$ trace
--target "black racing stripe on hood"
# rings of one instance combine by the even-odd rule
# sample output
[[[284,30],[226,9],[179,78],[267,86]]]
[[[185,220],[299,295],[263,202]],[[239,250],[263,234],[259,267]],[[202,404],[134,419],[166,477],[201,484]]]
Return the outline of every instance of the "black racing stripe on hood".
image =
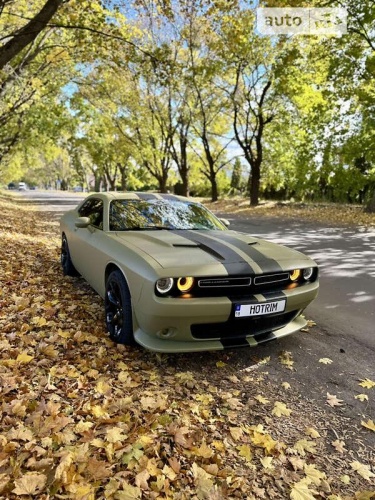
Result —
[[[138,191],[137,195],[139,198],[139,199],[147,201],[150,200],[155,200],[160,198],[156,195],[151,193],[139,193]]]
[[[212,255],[213,253],[218,255],[218,259],[221,264],[225,267],[229,275],[253,275],[254,271],[250,264],[243,260],[239,254],[218,240],[215,240],[195,231],[185,230],[179,230],[175,233],[185,238],[198,244],[204,251],[207,247],[206,251]],[[223,259],[219,259],[219,255]]]
[[[238,239],[237,239],[224,231],[220,236],[224,241],[229,243],[243,252],[256,262],[262,270],[263,273],[270,273],[279,271],[283,270],[279,263],[275,260],[265,256],[252,245]]]
[[[182,201],[178,196],[171,194],[161,194],[162,198],[166,200],[180,202]]]

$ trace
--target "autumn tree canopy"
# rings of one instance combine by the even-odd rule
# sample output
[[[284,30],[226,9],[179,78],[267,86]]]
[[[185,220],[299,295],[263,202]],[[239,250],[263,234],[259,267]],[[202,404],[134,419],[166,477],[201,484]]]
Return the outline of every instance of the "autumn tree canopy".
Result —
[[[373,28],[375,8],[370,0],[359,3],[349,0],[339,4],[348,10],[348,34],[341,36],[263,36],[256,29],[256,10],[251,2],[232,2],[190,0],[134,2],[40,0],[30,3],[25,0],[3,0],[0,4],[0,178],[2,183],[21,180],[41,185],[88,186],[98,189],[145,189],[174,190],[182,194],[209,194],[214,201],[230,191],[233,168],[240,162],[241,183],[253,206],[263,197],[306,199],[368,203],[375,192],[374,143],[374,47]],[[339,6],[338,2],[317,2],[315,6]],[[261,2],[261,6],[276,6],[275,2]]]

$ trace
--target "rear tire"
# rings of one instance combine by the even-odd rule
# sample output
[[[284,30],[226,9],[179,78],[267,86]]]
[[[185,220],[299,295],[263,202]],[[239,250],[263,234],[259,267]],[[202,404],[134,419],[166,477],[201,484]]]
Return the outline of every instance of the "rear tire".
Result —
[[[61,251],[61,263],[63,271],[63,274],[69,276],[79,276],[78,272],[74,266],[70,256],[70,253],[68,244],[67,239],[65,235],[62,236]]]
[[[136,345],[133,332],[132,315],[131,298],[129,288],[123,275],[119,270],[115,270],[110,273],[106,283],[105,302],[105,314],[107,330],[111,339],[116,343],[128,345]]]

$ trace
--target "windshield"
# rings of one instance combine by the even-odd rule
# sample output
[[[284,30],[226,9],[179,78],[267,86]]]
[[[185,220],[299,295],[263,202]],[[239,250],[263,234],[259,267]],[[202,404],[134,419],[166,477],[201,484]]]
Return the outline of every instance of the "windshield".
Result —
[[[198,203],[176,200],[151,199],[153,200],[115,200],[110,203],[109,222],[109,230],[114,231],[161,229],[208,230],[226,230],[225,225],[203,206]]]

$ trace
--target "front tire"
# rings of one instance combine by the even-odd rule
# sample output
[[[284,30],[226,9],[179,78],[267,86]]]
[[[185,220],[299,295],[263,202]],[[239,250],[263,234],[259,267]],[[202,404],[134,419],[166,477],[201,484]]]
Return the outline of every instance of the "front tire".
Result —
[[[107,330],[111,339],[116,343],[128,345],[135,345],[134,335],[133,335],[132,312],[130,291],[123,275],[119,270],[115,270],[110,273],[106,283],[105,304],[105,314]]]
[[[62,236],[61,251],[61,263],[64,275],[71,276],[76,277],[74,276],[79,276],[79,274],[74,266],[70,256],[70,253],[67,239],[65,235]]]

